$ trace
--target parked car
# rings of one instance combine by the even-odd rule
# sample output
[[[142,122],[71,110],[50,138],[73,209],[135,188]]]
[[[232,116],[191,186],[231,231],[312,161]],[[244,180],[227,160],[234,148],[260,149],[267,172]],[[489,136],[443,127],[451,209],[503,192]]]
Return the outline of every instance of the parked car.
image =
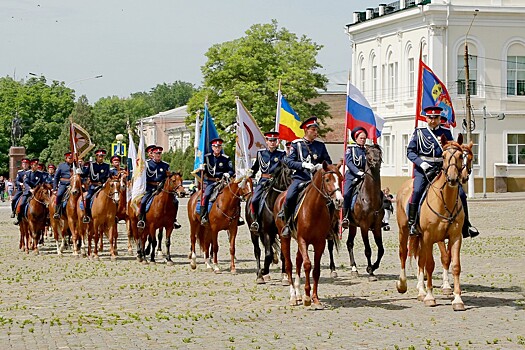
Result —
[[[183,180],[182,187],[183,185],[184,191],[185,192],[182,192],[178,195],[182,198],[184,198],[186,196],[190,196],[196,191],[196,187],[193,180]]]

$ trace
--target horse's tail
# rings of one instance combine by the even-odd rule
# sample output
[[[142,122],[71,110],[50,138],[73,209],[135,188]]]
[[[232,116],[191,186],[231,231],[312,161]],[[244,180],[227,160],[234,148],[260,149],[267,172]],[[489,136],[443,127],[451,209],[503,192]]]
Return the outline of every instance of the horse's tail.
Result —
[[[198,230],[197,235],[197,239],[199,246],[203,252],[208,248],[205,241],[205,234],[206,230]]]
[[[409,240],[409,256],[412,258],[418,259],[421,245],[420,246],[421,240],[419,235],[410,235]]]

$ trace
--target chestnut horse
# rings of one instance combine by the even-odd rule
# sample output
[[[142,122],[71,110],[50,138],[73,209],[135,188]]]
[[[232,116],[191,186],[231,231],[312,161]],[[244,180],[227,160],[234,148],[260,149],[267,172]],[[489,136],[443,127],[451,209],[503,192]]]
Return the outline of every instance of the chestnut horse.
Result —
[[[320,274],[320,262],[330,233],[333,229],[333,223],[343,203],[342,186],[342,177],[337,165],[330,165],[323,161],[322,168],[315,173],[312,180],[308,185],[296,216],[296,225],[291,225],[291,231],[298,244],[298,251],[296,257],[296,271],[295,286],[292,282],[292,266],[290,254],[291,237],[281,237],[281,248],[284,255],[286,272],[290,286],[290,305],[296,305],[301,302],[300,279],[301,265],[305,268],[305,293],[302,301],[304,306],[311,306],[312,300],[316,308],[322,308],[318,295],[318,286]],[[286,192],[282,192],[278,197],[275,203],[273,211],[277,227],[281,234],[285,223],[277,217],[285,198]],[[313,283],[313,292],[311,298],[310,272],[312,268],[312,264],[308,255],[308,246],[313,244],[314,250]]]
[[[267,189],[261,198],[263,208],[259,217],[260,226],[258,234],[251,233],[251,238],[254,249],[254,253],[257,265],[257,276],[256,283],[263,284],[270,280],[269,272],[270,264],[277,260],[277,254],[280,250],[278,239],[278,233],[273,216],[273,208],[278,195],[287,189],[291,182],[291,170],[281,161],[279,166],[276,169],[274,175],[270,180],[266,182]],[[250,205],[245,205],[245,216],[249,227],[253,221]],[[259,244],[259,239],[265,248],[264,265],[261,269],[261,250]],[[282,272],[285,273],[283,260],[282,267]],[[247,199],[247,204],[251,201]],[[289,280],[286,276],[286,282]],[[258,208],[253,209],[258,210]]]
[[[120,181],[117,175],[116,177],[109,178],[102,186],[101,190],[97,192],[94,196],[92,207],[92,222],[88,223],[91,225],[88,235],[88,253],[93,259],[98,260],[98,247],[99,238],[101,241],[105,231],[108,236],[110,248],[110,256],[112,260],[116,259],[116,237],[114,237],[114,227],[116,224],[116,218],[117,209],[120,197]],[[93,251],[90,250],[93,241]]]
[[[441,142],[443,149],[443,165],[441,171],[430,185],[427,193],[421,204],[418,229],[420,235],[409,237],[408,219],[406,212],[407,204],[412,192],[413,180],[407,180],[397,194],[397,218],[399,229],[399,254],[401,265],[401,270],[399,279],[396,283],[397,290],[401,293],[407,292],[407,284],[405,267],[408,250],[408,244],[410,244],[410,255],[418,260],[418,300],[423,300],[426,306],[435,306],[436,302],[433,295],[432,276],[435,264],[432,252],[434,243],[440,244],[441,258],[444,269],[448,271],[448,265],[452,264],[452,272],[454,279],[454,299],[452,303],[454,311],[461,311],[465,309],[461,296],[460,279],[461,266],[460,261],[460,251],[462,240],[462,229],[464,218],[464,213],[459,196],[459,185],[463,180],[465,164],[464,159],[464,149],[471,150],[472,144],[462,148],[463,137],[460,133],[457,142],[447,141],[445,137],[441,136]],[[424,284],[425,271],[427,276],[426,291]],[[444,241],[449,239],[445,249]],[[445,281],[445,272],[443,277]]]
[[[76,209],[77,202],[82,190],[82,185],[80,175],[76,174],[72,174],[70,181],[70,184],[66,192],[65,196],[68,196],[65,210],[62,210],[60,219],[54,219],[55,206],[51,205],[49,209],[50,213],[50,220],[57,248],[57,254],[62,255],[66,245],[66,241],[69,229],[72,235],[73,247],[73,254],[78,256],[78,246],[76,242],[79,240],[79,234],[78,221]],[[52,194],[51,203],[55,203],[56,199],[56,194]]]
[[[381,187],[380,171],[382,160],[382,151],[378,144],[365,146],[366,157],[365,174],[363,179],[358,186],[358,192],[354,207],[350,214],[352,217],[350,222],[348,238],[346,243],[350,259],[351,274],[357,277],[358,273],[353,250],[355,237],[359,226],[365,249],[365,254],[367,261],[367,266],[366,270],[369,275],[369,281],[375,281],[376,279],[374,272],[379,266],[384,253],[384,249],[382,237],[382,220],[384,215],[383,202],[383,193]],[[368,236],[370,231],[374,232],[373,233],[374,240],[378,250],[376,260],[372,265],[372,251]],[[331,267],[336,265],[331,263]]]
[[[49,184],[39,184],[32,190],[32,194],[28,201],[26,215],[23,216],[20,222],[20,249],[24,249],[28,254],[30,249],[35,251],[37,255],[39,254],[38,247],[38,243],[43,234],[48,213],[48,208],[50,201],[50,193],[52,186]],[[25,210],[25,208],[21,208],[21,210]]]
[[[151,248],[150,262],[155,263],[155,249],[157,242],[155,235],[156,230],[162,228],[166,229],[166,242],[165,240],[166,253],[165,257],[167,265],[173,265],[170,252],[171,238],[171,234],[174,228],[174,223],[177,217],[178,207],[174,202],[177,193],[182,187],[182,178],[179,172],[168,173],[161,190],[158,194],[153,197],[150,210],[146,214],[145,227],[142,229],[137,228],[138,216],[138,208],[131,201],[128,205],[128,209],[129,227],[131,230],[137,246],[137,258],[139,262],[147,263],[145,251],[145,244],[148,239],[151,241],[152,250]]]
[[[230,270],[232,274],[236,274],[235,261],[235,242],[238,229],[238,221],[240,214],[240,206],[241,200],[252,192],[252,179],[248,177],[227,181],[221,180],[224,187],[218,195],[209,212],[209,222],[205,225],[201,225],[200,215],[196,211],[197,202],[201,195],[201,190],[194,193],[190,198],[187,206],[191,232],[190,235],[191,244],[189,256],[190,260],[190,265],[192,269],[196,269],[196,259],[195,244],[198,239],[201,250],[205,253],[205,263],[208,269],[212,269],[216,273],[221,273],[218,263],[218,233],[222,230],[227,230],[229,234],[230,252]],[[213,266],[210,265],[210,247],[213,253]]]

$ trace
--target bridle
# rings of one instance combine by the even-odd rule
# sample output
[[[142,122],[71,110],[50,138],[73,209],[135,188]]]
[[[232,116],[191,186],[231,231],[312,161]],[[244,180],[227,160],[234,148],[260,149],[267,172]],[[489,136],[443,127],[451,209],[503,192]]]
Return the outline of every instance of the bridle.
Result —
[[[316,185],[314,181],[311,182],[312,186],[324,197],[327,202],[327,206],[329,206],[334,203],[333,202],[333,195],[338,192],[342,192],[340,187],[336,188],[332,191],[329,192],[326,190],[324,178],[328,175],[334,175],[337,179],[338,175],[338,171],[330,170],[326,171],[322,170],[318,170],[323,172],[321,175],[321,188],[320,188]]]
[[[177,185],[173,190],[167,190],[164,188],[168,187],[168,183],[175,182],[175,181],[176,180],[171,178],[175,178],[179,175],[173,174],[175,175],[171,175],[166,181],[163,187],[162,185],[161,191],[166,193],[176,195],[178,189],[184,186],[181,184]]]

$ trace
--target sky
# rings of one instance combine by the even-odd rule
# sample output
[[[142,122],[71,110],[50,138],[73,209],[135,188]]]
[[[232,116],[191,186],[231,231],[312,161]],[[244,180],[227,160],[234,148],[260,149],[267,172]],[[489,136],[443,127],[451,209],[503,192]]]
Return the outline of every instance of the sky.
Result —
[[[377,7],[381,0],[288,0],[225,0],[221,1],[203,0],[0,0],[0,77],[10,76],[18,80],[31,78],[30,73],[44,76],[49,80],[64,81],[67,86],[75,90],[77,97],[84,94],[92,104],[102,97],[113,96],[126,97],[135,92],[148,92],[158,84],[172,83],[178,80],[193,83],[197,88],[202,82],[201,66],[206,62],[205,54],[211,46],[242,37],[253,24],[269,23],[275,18],[280,26],[299,36],[305,35],[324,48],[318,54],[318,62],[324,67],[319,71],[337,83],[345,83],[351,61],[351,46],[344,25],[351,23],[354,11],[365,11],[367,7]]]

